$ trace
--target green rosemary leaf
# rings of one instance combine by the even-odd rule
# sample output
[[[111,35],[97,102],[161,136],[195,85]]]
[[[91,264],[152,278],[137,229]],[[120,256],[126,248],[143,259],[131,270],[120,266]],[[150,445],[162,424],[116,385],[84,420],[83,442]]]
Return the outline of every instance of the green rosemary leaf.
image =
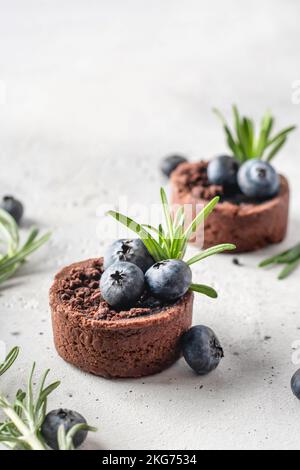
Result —
[[[177,211],[174,220],[174,225],[175,229],[182,228],[182,227],[184,224],[184,206],[181,206]]]
[[[218,296],[217,292],[211,287],[209,286],[198,284],[194,284],[194,283],[190,285],[190,290],[203,294],[211,298],[217,298]]]
[[[77,433],[81,430],[91,431],[93,432],[97,431],[97,429],[88,425],[84,423],[80,423],[75,425],[66,433],[65,429],[63,425],[60,425],[58,429],[57,438],[58,442],[59,450],[74,450],[73,439]]]
[[[35,404],[35,409],[39,412],[47,398],[49,394],[53,392],[60,384],[60,381],[57,381],[51,384],[44,388],[47,377],[51,369],[47,369],[42,376],[39,387],[37,397],[38,395],[38,397]]]
[[[248,141],[248,137],[247,133],[244,128],[243,124],[243,120],[241,120],[237,107],[234,104],[232,108],[233,111],[235,126],[237,137],[239,143],[243,154],[246,158],[249,154],[249,148],[251,145]]]
[[[227,138],[227,142],[229,147],[232,151],[235,157],[241,161],[244,161],[245,159],[243,155],[243,151],[239,142],[238,144],[234,139],[229,128],[226,126],[224,126],[224,130]]]
[[[282,137],[286,137],[289,133],[296,129],[296,126],[291,126],[287,128],[286,128],[281,131],[270,140],[268,140],[267,145],[268,146],[269,146],[277,142],[279,141],[277,140],[281,140]]]
[[[213,111],[220,120],[223,126],[226,136],[227,143],[229,147],[233,153],[239,160],[243,161],[244,157],[243,158],[243,153],[240,147],[236,142],[226,121],[226,120],[222,114],[218,109],[214,108],[213,107]]]
[[[257,158],[261,158],[263,154],[266,145],[267,139],[267,130],[263,128],[262,128],[260,132],[259,138],[257,144],[255,148],[255,153]]]
[[[165,238],[164,230],[163,229],[162,224],[159,224],[158,228],[159,234],[159,243],[161,246],[165,246],[164,240]]]
[[[276,261],[278,264],[290,263],[294,261],[299,258],[300,258],[300,244],[298,245],[297,245],[293,248],[289,250],[284,254],[280,255]]]
[[[0,267],[0,284],[4,283],[6,281],[11,278],[14,274],[19,268],[19,265],[15,264],[17,265],[10,266],[3,270]]]
[[[152,226],[148,224],[141,224],[141,227],[148,229],[152,231],[157,235],[159,235],[159,230]]]
[[[226,120],[224,116],[217,108],[213,108],[212,110],[220,120],[223,126],[226,126],[227,124]]]
[[[289,276],[297,267],[300,263],[300,257],[292,262],[288,263],[286,266],[279,275],[277,279],[282,280]]]
[[[185,239],[188,241],[196,231],[200,224],[202,224],[214,209],[215,207],[218,203],[220,199],[221,198],[217,196],[214,198],[202,209],[191,223],[190,225],[186,230],[184,234]]]
[[[245,136],[245,139],[247,143],[247,157],[250,158],[254,157],[254,130],[254,125],[250,118],[244,117],[243,120],[243,132]]]
[[[20,389],[19,389],[16,394],[16,399],[13,407],[17,414],[21,417],[23,412],[24,406],[24,401],[26,397],[26,393]]]
[[[163,188],[161,188],[160,191],[161,199],[164,213],[167,227],[169,232],[169,237],[172,241],[174,232],[173,227],[173,223],[171,215],[171,213],[166,195],[166,194]]]
[[[265,148],[273,125],[274,120],[272,116],[271,116],[269,112],[267,112],[263,117],[262,119],[260,132],[259,137],[257,143],[255,147],[255,152],[254,156],[257,158],[261,158],[263,154]]]
[[[235,250],[236,246],[232,244],[221,244],[205,250],[194,256],[187,261],[187,265],[191,265],[206,258],[215,254],[225,252],[223,251],[228,251]]]
[[[8,354],[2,364],[0,364],[0,376],[4,374],[12,365],[15,361],[19,353],[19,349],[18,347],[14,347]]]
[[[19,439],[12,436],[6,435],[1,435],[0,433],[0,442],[4,444],[9,443],[13,443],[15,444],[19,443]]]
[[[167,258],[164,250],[151,235],[149,232],[144,229],[141,225],[137,223],[132,219],[122,214],[111,210],[106,213],[111,216],[128,228],[137,234],[143,241],[146,247],[151,255],[155,260],[155,261],[159,261]]]
[[[36,239],[39,233],[39,231],[36,227],[32,227],[29,234],[27,239],[24,245],[23,244],[23,249],[25,249],[29,247]]]
[[[35,365],[35,361],[32,366],[31,372],[29,378],[27,389],[26,398],[25,397],[26,404],[26,408],[28,411],[30,418],[30,419],[34,420],[34,410],[33,391],[33,376],[35,369],[36,363]]]
[[[18,247],[19,243],[19,236],[18,227],[14,219],[4,210],[0,208],[0,229],[5,236],[6,239],[8,243],[8,255],[9,255],[14,252],[14,250]]]
[[[271,257],[267,259],[266,259],[259,263],[258,267],[263,268],[271,265],[278,262],[276,261],[279,259],[279,255],[276,255]]]
[[[270,162],[282,147],[285,143],[287,139],[286,137],[281,137],[277,142],[275,146],[273,148],[269,153],[266,158],[266,161],[269,162]]]
[[[266,130],[267,140],[268,140],[274,124],[275,123],[275,119],[274,118],[268,110],[263,117],[261,127]]]

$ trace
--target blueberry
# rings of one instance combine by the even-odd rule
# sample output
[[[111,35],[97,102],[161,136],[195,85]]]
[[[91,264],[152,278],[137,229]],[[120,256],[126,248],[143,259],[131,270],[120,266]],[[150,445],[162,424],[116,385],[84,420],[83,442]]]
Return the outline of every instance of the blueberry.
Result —
[[[63,425],[66,432],[68,432],[74,425],[83,423],[87,424],[85,418],[80,414],[78,412],[67,409],[59,409],[51,411],[47,414],[45,418],[41,427],[41,433],[47,445],[54,450],[58,450],[58,444],[57,435],[58,429],[61,424]],[[79,447],[83,443],[86,438],[88,431],[86,430],[79,430],[73,438],[73,443],[75,448]]]
[[[101,277],[100,283],[100,287],[103,298],[107,301],[110,306],[120,309],[124,308],[125,309],[132,307],[141,296],[144,290],[144,274],[140,268],[133,263],[125,262],[116,262],[105,270]]]
[[[171,173],[176,169],[179,164],[189,161],[184,157],[180,155],[174,154],[176,155],[171,155],[166,157],[161,161],[160,168],[162,172],[165,176],[170,177]]]
[[[154,260],[149,253],[142,240],[138,238],[135,239],[121,239],[114,242],[107,250],[104,257],[104,269],[107,269],[109,266],[118,261],[124,261],[136,264],[144,273],[154,264]]]
[[[18,225],[23,215],[24,209],[22,203],[18,200],[16,199],[12,196],[4,196],[0,205],[0,207],[10,214],[15,220]]]
[[[280,180],[278,175],[274,168],[268,163],[255,158],[244,163],[241,167],[238,173],[238,183],[241,190],[246,196],[261,199],[267,199],[276,196],[280,189]]]
[[[210,184],[221,185],[225,188],[233,188],[237,186],[237,174],[239,169],[240,163],[234,158],[226,155],[222,155],[213,159],[209,162],[207,170],[208,178]]]
[[[296,371],[291,380],[291,388],[294,395],[300,400],[300,369]]]
[[[220,361],[224,356],[223,351],[218,339],[213,331],[208,327],[202,325],[198,325],[193,327],[183,335],[182,342],[183,356],[190,367],[199,375],[204,375],[214,370],[218,365]]]
[[[145,274],[145,278],[148,289],[153,296],[162,300],[171,301],[178,299],[186,293],[190,286],[192,278],[192,273],[190,267],[182,260],[171,259],[167,260],[161,261],[153,265]]]

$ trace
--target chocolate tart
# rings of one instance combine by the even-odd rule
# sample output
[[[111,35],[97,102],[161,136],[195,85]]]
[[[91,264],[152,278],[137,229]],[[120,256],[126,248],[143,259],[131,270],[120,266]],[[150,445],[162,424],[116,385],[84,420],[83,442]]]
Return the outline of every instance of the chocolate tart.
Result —
[[[289,188],[288,181],[284,176],[280,176],[281,185],[279,194],[275,197],[266,201],[251,200],[240,193],[232,194],[226,194],[222,186],[208,184],[207,171],[208,162],[202,161],[195,163],[181,163],[171,175],[172,204],[185,205],[190,205],[195,209],[197,204],[204,205],[215,196],[220,196],[220,202],[209,217],[204,228],[204,248],[227,242],[235,244],[237,248],[236,252],[248,252],[257,250],[274,243],[279,243],[285,238],[288,224],[289,202]],[[203,241],[203,236],[199,238]]]
[[[193,292],[189,292],[176,302],[168,305],[162,305],[146,293],[133,309],[125,311],[115,311],[103,300],[99,287],[99,280],[103,271],[103,258],[98,258],[75,263],[62,269],[56,276],[50,291],[50,303],[55,346],[59,355],[68,362],[87,372],[107,378],[119,378],[140,377],[156,373],[161,371],[169,366],[180,357],[180,339],[183,333],[192,325]]]

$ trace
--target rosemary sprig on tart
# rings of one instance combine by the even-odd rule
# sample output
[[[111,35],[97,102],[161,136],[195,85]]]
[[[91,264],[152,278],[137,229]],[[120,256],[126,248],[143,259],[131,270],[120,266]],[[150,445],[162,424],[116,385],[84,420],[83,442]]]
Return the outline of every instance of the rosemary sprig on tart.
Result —
[[[216,197],[207,204],[186,227],[186,220],[184,207],[180,207],[173,218],[165,192],[162,187],[160,192],[165,222],[164,227],[161,223],[157,228],[150,225],[137,223],[127,216],[115,211],[109,211],[108,214],[137,234],[143,242],[150,255],[153,259],[153,265],[147,271],[145,276],[148,287],[152,288],[154,295],[162,295],[160,291],[160,285],[164,283],[162,277],[166,278],[166,282],[169,280],[171,275],[176,273],[178,280],[178,285],[182,279],[182,285],[185,284],[188,289],[201,293],[213,298],[217,297],[216,291],[212,288],[208,286],[191,282],[191,274],[189,266],[206,258],[215,254],[236,249],[235,245],[227,243],[215,246],[201,252],[184,262],[184,258],[189,240],[194,236],[201,225],[213,210],[216,205],[219,201],[219,197]],[[179,291],[174,288],[174,298],[182,296],[186,288]],[[158,274],[161,270],[161,276]],[[154,276],[156,279],[154,283]]]
[[[231,130],[224,116],[219,110],[214,109],[215,114],[220,118],[225,134],[227,143],[235,158],[242,162],[255,158],[270,162],[287,141],[288,134],[297,128],[293,125],[283,129],[276,134],[271,134],[274,126],[275,118],[267,111],[262,119],[258,133],[255,132],[255,124],[253,119],[240,115],[237,106],[233,105],[233,123],[234,131]]]

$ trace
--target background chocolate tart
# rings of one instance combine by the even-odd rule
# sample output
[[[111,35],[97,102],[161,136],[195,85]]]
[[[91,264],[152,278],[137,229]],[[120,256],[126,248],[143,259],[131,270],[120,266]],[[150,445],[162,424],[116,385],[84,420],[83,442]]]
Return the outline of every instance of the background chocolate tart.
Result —
[[[181,163],[171,175],[172,203],[182,205],[189,204],[196,208],[197,204],[207,204],[208,200],[215,196],[220,196],[220,201],[206,223],[204,229],[204,249],[220,243],[229,242],[237,246],[236,252],[246,252],[258,250],[270,244],[279,243],[285,238],[288,224],[289,202],[289,188],[288,181],[284,176],[280,176],[280,193],[275,197],[265,201],[252,200],[239,193],[229,195],[225,193],[222,186],[208,184],[207,171],[208,162],[202,161],[194,163]]]
[[[172,304],[161,304],[146,293],[133,309],[125,311],[118,311],[112,310],[102,297],[99,287],[99,280],[103,271],[103,258],[98,258],[75,263],[62,269],[56,276],[50,291],[50,303],[55,346],[60,356],[67,361],[85,371],[108,378],[119,377],[140,377],[156,373],[161,371],[169,366],[180,357],[180,339],[183,333],[192,325],[193,292],[189,292],[176,302]]]

